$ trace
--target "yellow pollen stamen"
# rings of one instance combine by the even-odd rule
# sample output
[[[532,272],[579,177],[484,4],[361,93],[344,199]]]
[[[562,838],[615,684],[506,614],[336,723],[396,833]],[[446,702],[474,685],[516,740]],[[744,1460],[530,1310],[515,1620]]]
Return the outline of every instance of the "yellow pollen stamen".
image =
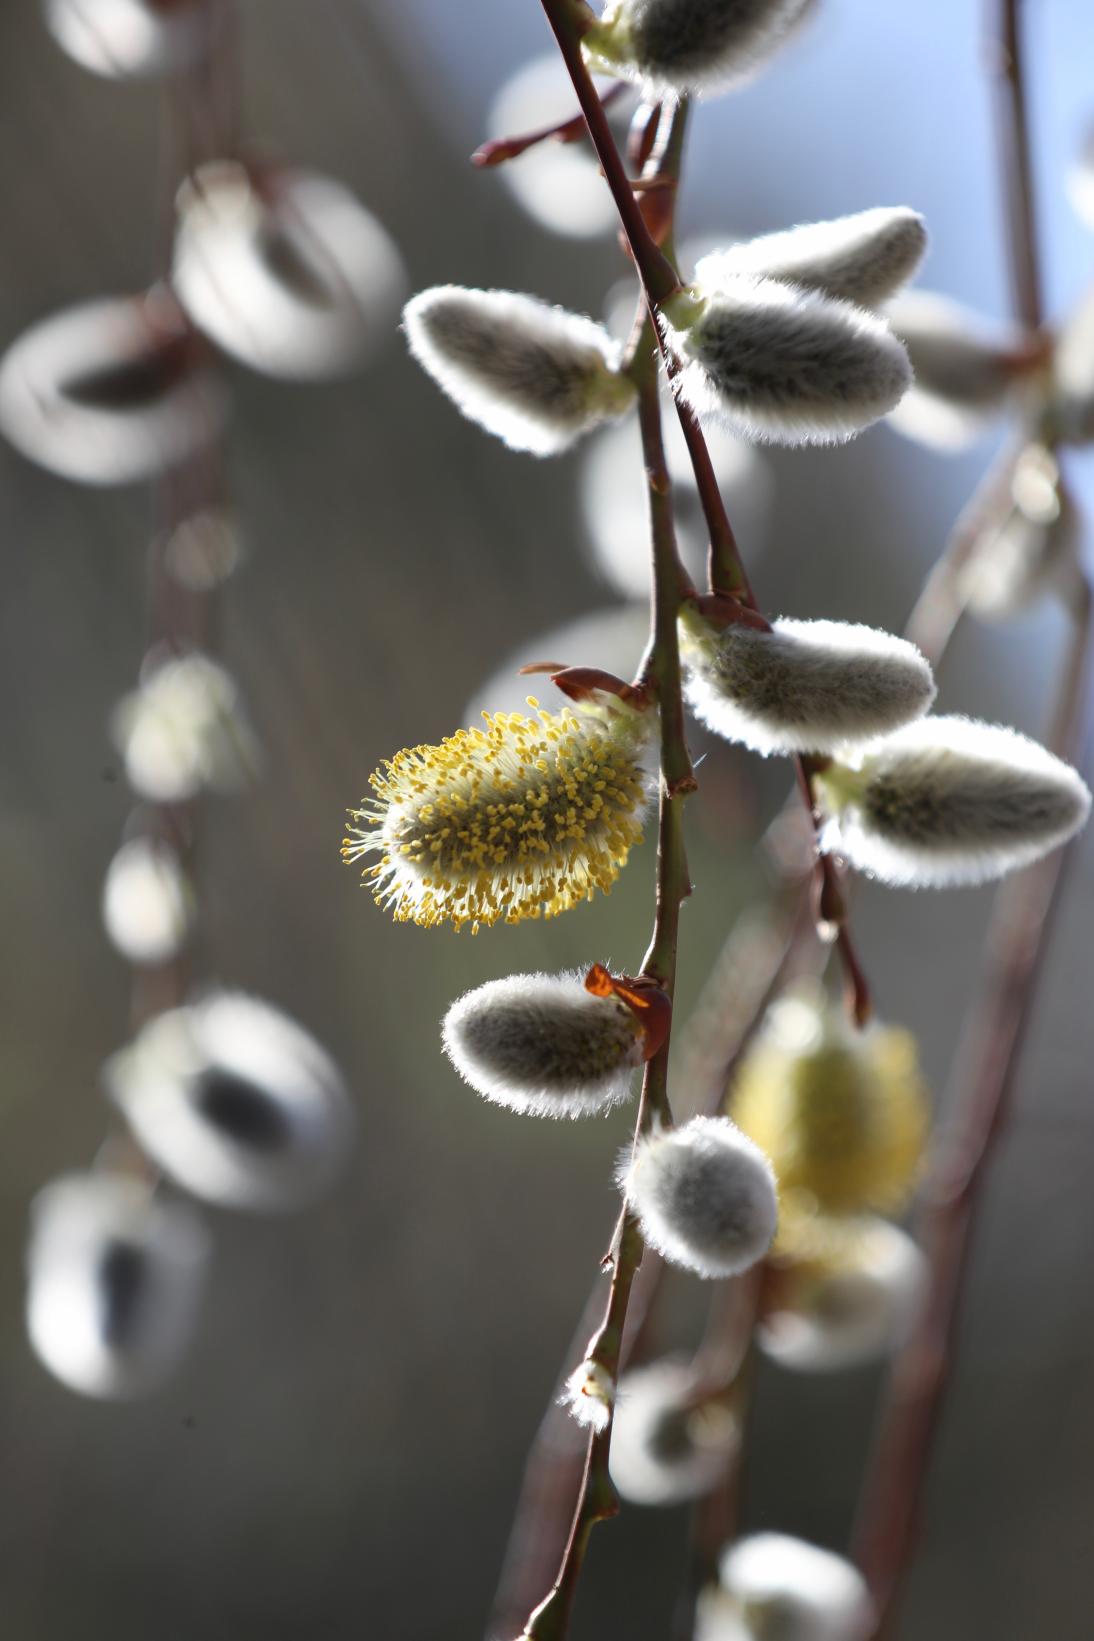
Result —
[[[374,798],[350,813],[353,821],[341,851],[348,862],[379,852],[381,865],[365,868],[377,903],[392,908],[396,921],[478,927],[558,914],[611,887],[634,844],[641,842],[641,819],[648,800],[650,781],[641,759],[652,727],[638,717],[603,720],[566,711],[556,716],[540,708],[534,721],[519,714],[483,714],[486,729],[462,730],[437,746],[420,746],[400,752],[369,778]]]

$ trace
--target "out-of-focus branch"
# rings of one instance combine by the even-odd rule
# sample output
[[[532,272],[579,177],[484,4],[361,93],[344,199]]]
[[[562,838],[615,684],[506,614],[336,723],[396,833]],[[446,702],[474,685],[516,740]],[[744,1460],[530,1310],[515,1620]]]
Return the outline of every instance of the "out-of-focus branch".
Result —
[[[996,106],[996,147],[1001,168],[1002,191],[1007,219],[1008,259],[1016,318],[1031,330],[1038,330],[1043,322],[1042,276],[1039,262],[1035,196],[1029,130],[1024,59],[1022,47],[1022,0],[989,0],[989,21],[986,45]]]

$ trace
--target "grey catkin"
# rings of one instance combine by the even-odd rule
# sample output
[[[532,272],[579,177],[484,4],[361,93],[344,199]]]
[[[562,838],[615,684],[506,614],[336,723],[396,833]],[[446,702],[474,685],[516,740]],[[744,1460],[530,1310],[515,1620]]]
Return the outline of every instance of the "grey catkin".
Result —
[[[681,621],[687,697],[694,711],[713,731],[762,753],[823,753],[876,738],[927,712],[936,690],[928,662],[908,641],[861,625],[828,621],[775,620],[770,633],[737,623],[718,631],[694,613],[686,613]]]
[[[879,207],[829,221],[806,224],[736,244],[708,255],[696,265],[696,279],[701,287],[715,288],[727,279],[740,274],[772,278],[870,308],[891,296],[913,276],[925,253],[928,239],[923,218],[908,207]]]
[[[616,0],[590,38],[594,54],[607,60],[614,70],[666,91],[691,92],[719,89],[754,75],[780,46],[807,11],[812,0]]]
[[[557,974],[514,974],[480,986],[454,1003],[445,1017],[442,1034],[445,1051],[462,1078],[486,1098],[517,1111],[543,1116],[578,1116],[605,1109],[628,1097],[633,1069],[642,1061],[642,1032],[634,1013],[615,998],[594,996],[584,986],[580,972]]]
[[[986,881],[1030,863],[1067,841],[1087,821],[1091,795],[1078,773],[1042,747],[1010,729],[944,715],[907,726],[868,751],[855,771],[832,768],[818,775],[818,790],[832,817],[822,836],[822,846],[847,858],[852,865],[895,886],[942,887]]]
[[[747,1269],[765,1255],[774,1235],[778,1218],[774,1176],[768,1158],[727,1118],[695,1118],[676,1131],[658,1132],[640,1142],[621,1164],[620,1185],[633,1211],[637,1214],[645,1241],[669,1260],[708,1278],[729,1276]]]
[[[750,438],[788,445],[838,442],[854,436],[893,409],[911,384],[912,374],[905,350],[884,325],[863,309],[768,279],[734,276],[710,294],[698,318],[675,329],[669,312],[670,340],[686,364],[679,383],[680,395],[700,414],[713,414]]]
[[[593,427],[627,409],[635,397],[632,383],[618,373],[619,350],[606,331],[592,320],[519,293],[448,287],[431,288],[416,295],[404,309],[404,327],[412,356],[465,415],[515,449],[543,456],[560,452]]]

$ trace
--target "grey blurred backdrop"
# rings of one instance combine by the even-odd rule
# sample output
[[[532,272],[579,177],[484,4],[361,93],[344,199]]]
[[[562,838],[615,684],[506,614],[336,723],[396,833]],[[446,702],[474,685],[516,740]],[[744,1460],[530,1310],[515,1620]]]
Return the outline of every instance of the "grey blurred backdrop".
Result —
[[[640,959],[651,915],[651,851],[637,856],[612,896],[551,925],[459,936],[391,925],[338,860],[343,816],[381,756],[450,731],[507,650],[613,597],[591,566],[576,500],[577,456],[537,465],[463,424],[406,357],[394,332],[381,362],[355,381],[321,388],[268,384],[237,370],[231,474],[250,554],[223,597],[220,636],[267,749],[264,778],[242,801],[211,801],[200,866],[211,972],[277,1002],[313,1030],[344,1063],[360,1112],[360,1146],[330,1202],[296,1221],[217,1216],[214,1276],[190,1361],[165,1393],[137,1407],[98,1405],[70,1396],[39,1369],[24,1340],[22,1251],[27,1203],[41,1182],[90,1160],[104,1132],[97,1070],[127,1030],[127,976],[98,925],[99,887],[127,808],[105,722],[140,660],[148,496],[79,491],[0,448],[3,596],[0,606],[0,1117],[0,1628],[15,1641],[226,1641],[477,1636],[482,1629],[528,1444],[615,1211],[608,1173],[628,1118],[562,1127],[522,1121],[479,1102],[439,1058],[437,1020],[465,986],[515,969]],[[1074,869],[976,1251],[960,1364],[931,1485],[928,1529],[901,1635],[941,1641],[1084,1641],[1094,1586],[1094,1116],[1089,971],[1092,849]],[[255,0],[242,6],[243,110],[252,146],[344,178],[395,234],[415,287],[448,281],[522,288],[597,314],[622,267],[613,239],[558,240],[524,218],[498,179],[467,166],[495,89],[549,41],[536,0]],[[745,234],[887,202],[924,210],[934,238],[924,282],[1001,316],[1007,309],[1002,230],[980,53],[981,8],[970,0],[823,0],[813,24],[753,88],[698,110],[681,212],[685,231]],[[29,0],[0,9],[0,341],[70,301],[141,286],[156,254],[156,90],[95,80],[58,54]],[[898,626],[991,444],[955,460],[913,448],[882,427],[840,451],[769,455],[776,493],[766,528],[743,545],[768,608]],[[842,1545],[870,1422],[873,1375],[809,1380],[762,1376],[748,1520]],[[990,892],[911,896],[864,888],[855,915],[882,1014],[915,1029],[933,1083],[941,1086],[982,943]],[[1088,0],[1030,0],[1032,109],[1049,297],[1058,312],[1094,273],[1094,239],[1068,213],[1063,178],[1094,106],[1094,17]],[[680,996],[686,1011],[738,910],[758,892],[728,804],[751,835],[780,799],[778,775],[717,752],[691,816],[694,897],[686,911]],[[596,1537],[574,1635],[665,1635],[684,1550],[684,1516],[633,1510]],[[1004,628],[964,630],[942,674],[942,705],[1039,731],[1065,631],[1061,617],[1044,609]]]

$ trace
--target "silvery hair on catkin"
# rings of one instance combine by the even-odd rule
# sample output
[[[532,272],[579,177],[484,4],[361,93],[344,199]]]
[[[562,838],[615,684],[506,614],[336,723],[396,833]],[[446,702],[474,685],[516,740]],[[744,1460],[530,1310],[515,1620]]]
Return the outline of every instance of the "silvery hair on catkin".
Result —
[[[703,287],[715,288],[727,279],[741,274],[774,279],[870,308],[894,295],[914,274],[925,254],[928,239],[923,218],[909,207],[879,207],[829,221],[806,224],[746,241],[709,254],[696,264],[696,282]]]
[[[670,315],[669,338],[685,363],[677,391],[697,413],[717,417],[748,438],[786,445],[841,442],[856,435],[896,407],[913,377],[904,349],[883,323],[862,309],[768,279],[739,275],[710,292],[706,306],[695,321],[676,330]]]
[[[876,738],[928,712],[936,692],[930,666],[912,643],[864,625],[827,621],[776,620],[770,633],[738,623],[717,631],[693,615],[682,620],[687,698],[697,716],[715,732],[765,755],[776,753],[826,753]]]
[[[596,51],[601,35],[613,69],[655,87],[683,93],[717,89],[747,79],[762,67],[802,18],[812,0],[619,0],[606,12],[601,29],[592,31]]]
[[[763,1152],[726,1117],[698,1117],[676,1130],[656,1133],[640,1141],[632,1154],[626,1153],[620,1163],[619,1183],[631,1208],[638,1216],[644,1240],[668,1260],[709,1278],[731,1276],[747,1269],[765,1255],[775,1234],[778,1214],[775,1181],[771,1166]]]
[[[484,1097],[515,1111],[549,1117],[576,1117],[608,1109],[628,1098],[632,1071],[642,1060],[642,1031],[634,1014],[614,997],[597,997],[586,990],[580,972],[558,974],[516,974],[487,983],[464,995],[451,1006],[443,1022],[443,1048],[462,1078]]]
[[[1066,842],[1086,822],[1092,797],[1078,772],[1036,743],[1010,729],[957,716],[941,716],[910,725],[873,746],[846,780],[839,770],[822,772],[817,780],[822,803],[834,812],[822,835],[822,848],[843,855],[855,868],[900,887],[942,887],[983,882],[1029,864]]]
[[[628,408],[635,390],[627,378],[618,375],[619,347],[595,321],[519,293],[448,286],[428,289],[415,296],[404,308],[404,326],[411,354],[463,414],[516,450],[543,456],[561,452],[588,430]]]

